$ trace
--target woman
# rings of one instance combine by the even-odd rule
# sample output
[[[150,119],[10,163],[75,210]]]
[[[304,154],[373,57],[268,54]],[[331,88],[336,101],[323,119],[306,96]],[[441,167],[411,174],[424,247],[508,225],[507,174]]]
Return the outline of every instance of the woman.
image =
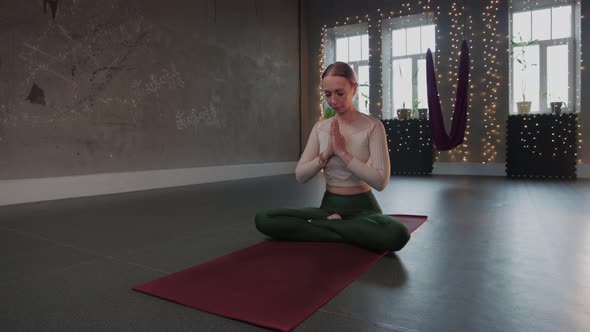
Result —
[[[380,252],[400,250],[409,240],[410,234],[407,228],[396,220],[383,214],[370,188],[381,191],[388,185],[390,174],[390,167],[385,129],[379,120],[359,112],[353,104],[353,97],[356,93],[358,86],[354,71],[347,63],[337,62],[327,67],[322,76],[322,89],[329,104],[335,112],[335,117],[317,122],[311,132],[305,149],[295,169],[297,182],[304,183],[324,168],[326,179],[326,188],[320,208],[289,209],[285,208],[266,209],[258,212],[255,219],[257,230],[277,240],[346,242],[371,250]]]

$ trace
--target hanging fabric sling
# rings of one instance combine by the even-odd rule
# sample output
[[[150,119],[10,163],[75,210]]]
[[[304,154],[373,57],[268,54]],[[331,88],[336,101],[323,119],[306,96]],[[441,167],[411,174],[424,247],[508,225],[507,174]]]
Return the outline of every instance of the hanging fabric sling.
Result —
[[[430,49],[428,49],[426,57],[427,83],[427,89],[429,112],[429,124],[432,134],[432,138],[437,149],[441,151],[449,150],[461,144],[464,140],[467,121],[468,94],[469,80],[469,66],[470,66],[468,45],[466,40],[464,40],[461,47],[461,51],[456,99],[452,121],[450,135],[446,132],[437,86],[433,57]]]

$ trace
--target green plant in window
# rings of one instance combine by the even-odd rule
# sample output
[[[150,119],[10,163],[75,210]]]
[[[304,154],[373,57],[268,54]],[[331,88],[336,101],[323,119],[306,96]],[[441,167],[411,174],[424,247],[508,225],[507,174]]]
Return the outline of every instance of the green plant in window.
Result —
[[[360,95],[365,98],[364,103],[365,109],[368,109],[369,97],[370,96],[364,93],[365,92],[360,92],[360,89],[359,91]],[[371,86],[367,83],[363,83],[358,85],[360,86],[358,87],[369,87]]]
[[[526,58],[526,47],[537,43],[538,40],[525,41],[519,32],[518,38],[514,39],[514,37],[511,41],[512,50],[510,54],[522,67],[521,71],[525,72],[531,67],[537,66],[537,64],[529,63]],[[522,102],[526,101],[526,81],[524,78],[522,81]],[[513,50],[518,47],[517,51]]]
[[[335,114],[334,110],[331,107],[327,106],[328,107],[324,107],[323,112],[323,118],[326,119],[333,117]]]
[[[413,100],[412,109],[412,116],[415,116],[417,114],[420,103],[421,103],[417,97]]]

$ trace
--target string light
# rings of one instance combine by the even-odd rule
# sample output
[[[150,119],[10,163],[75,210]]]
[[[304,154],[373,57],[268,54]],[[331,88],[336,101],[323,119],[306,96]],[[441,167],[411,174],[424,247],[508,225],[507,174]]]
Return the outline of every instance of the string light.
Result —
[[[388,58],[384,59],[385,54],[382,48],[383,46],[381,41],[385,38],[391,40],[393,32],[392,25],[403,27],[417,27],[430,24],[436,25],[435,19],[430,6],[430,0],[425,1],[419,0],[413,7],[411,3],[402,3],[400,11],[391,11],[386,16],[379,8],[379,34],[381,38],[378,39],[379,48],[377,50],[380,54],[378,65],[379,72],[383,73],[382,77],[391,77],[392,71],[392,67],[388,65],[388,72],[384,74],[383,67],[384,61],[392,61]],[[385,110],[381,103],[377,103],[375,109],[382,117],[393,118],[394,107],[391,103],[392,99],[390,95],[391,91],[391,86],[385,86],[388,89],[385,95],[383,94],[384,88],[384,84],[382,79],[379,89],[379,94],[386,102],[388,106]],[[388,29],[387,33],[383,33],[383,22],[387,22]],[[436,52],[432,53],[436,56]]]
[[[483,44],[483,48],[484,72],[480,81],[479,89],[483,107],[483,123],[482,150],[482,162],[483,164],[497,161],[497,146],[503,146],[503,133],[498,118],[497,108],[498,104],[498,89],[503,81],[499,71],[500,64],[497,60],[499,56],[499,47],[503,42],[501,35],[498,32],[498,26],[499,22],[497,16],[499,9],[499,0],[488,0],[484,7],[482,24],[486,27],[480,33]]]
[[[450,108],[454,109],[456,100],[454,92],[457,91],[457,83],[459,75],[458,71],[460,62],[461,44],[463,39],[469,40],[468,36],[472,34],[472,17],[465,17],[465,6],[454,0],[451,4],[449,15],[451,19],[451,25],[449,31],[450,46],[451,48],[448,59],[448,84],[452,89],[450,94],[449,102]],[[472,99],[470,94],[468,101],[467,116],[467,121],[465,135],[463,143],[448,152],[451,161],[469,162],[469,149],[470,127],[471,120],[469,110],[471,109]],[[472,59],[469,64],[472,69]],[[471,80],[471,73],[468,78]]]
[[[432,161],[431,157],[433,148],[428,121],[427,119],[422,119],[415,121],[405,121],[393,119],[383,121],[387,134],[388,140],[389,152],[391,157],[400,161],[391,167],[392,174],[410,174],[414,175],[425,174],[431,174],[433,165],[432,162],[427,162],[427,160]]]
[[[478,98],[478,105],[483,107],[483,122],[477,126],[481,129],[481,163],[498,162],[498,147],[504,148],[504,139],[505,131],[501,123],[505,117],[506,111],[499,111],[499,95],[504,79],[500,73],[505,65],[501,63],[500,52],[504,51],[507,37],[499,33],[500,0],[486,0],[483,7],[482,18],[482,28],[475,33],[473,29],[473,17],[465,14],[465,4],[467,0],[456,0],[451,2],[450,7],[442,10],[440,6],[431,7],[430,0],[402,2],[397,9],[384,10],[378,9],[375,13],[341,18],[333,27],[350,24],[367,23],[369,27],[369,64],[379,68],[370,70],[371,73],[383,73],[384,64],[382,39],[384,22],[393,18],[400,20],[402,25],[415,22],[415,15],[421,14],[435,26],[437,51],[433,53],[439,72],[436,79],[443,91],[447,86],[452,92],[449,99],[441,99],[441,105],[446,110],[448,102],[451,110],[454,106],[460,58],[460,47],[463,37],[472,47],[475,34],[481,45],[482,58],[477,60],[482,67],[481,77],[474,79],[470,73],[469,82],[468,111],[472,107],[474,98]],[[465,139],[463,144],[448,152],[438,151],[434,160],[439,161],[442,154],[446,154],[452,162],[470,162],[469,147],[475,143],[471,141],[471,120],[468,112]],[[384,120],[393,110],[393,106],[385,108],[379,97],[384,98],[384,80],[373,77],[372,82],[382,82],[371,88],[370,109],[371,114]],[[321,44],[319,62],[319,76],[323,72],[326,58],[326,42],[329,30],[325,24],[321,32]],[[441,32],[438,22],[441,15],[448,15],[450,21],[448,35]],[[581,124],[576,124],[577,134],[576,144],[579,152],[583,145]],[[319,85],[319,101],[320,119],[323,113],[324,98]],[[447,56],[442,58],[439,45],[448,45],[450,49]],[[537,1],[523,0],[524,6],[533,8],[539,5]],[[581,92],[578,85],[576,92],[576,108],[579,113],[579,96]],[[474,56],[471,56],[470,69],[474,69]],[[576,6],[581,6],[581,0],[576,0]],[[580,157],[576,162],[583,163]],[[513,0],[509,4],[511,10]],[[442,82],[443,77],[448,79]],[[508,20],[512,20],[511,14]]]
[[[329,37],[328,35],[330,31],[339,27],[344,26],[351,24],[360,24],[367,23],[369,28],[371,27],[369,14],[368,14],[363,17],[355,16],[355,18],[349,17],[345,17],[343,22],[338,21],[330,28],[326,25],[323,26],[321,31],[320,46],[318,61],[318,76],[319,80],[318,87],[318,113],[319,111],[318,120],[320,120],[323,118],[325,101],[324,95],[322,92],[321,81],[321,77],[326,66],[326,42]],[[371,49],[370,44],[371,36],[367,32],[369,40],[369,61],[370,61],[373,50]],[[330,58],[330,63],[332,60]]]
[[[580,69],[576,71],[576,94],[575,92],[576,100],[576,108],[577,112],[581,112],[581,75],[585,68],[583,61],[582,45],[581,32],[582,20],[584,20],[584,15],[580,15],[580,23],[575,34],[576,35],[578,51],[579,51]],[[578,121],[577,130],[578,135],[576,144],[577,146],[578,156],[580,156],[583,150],[583,144],[582,135],[583,129],[581,125],[582,121]],[[581,10],[581,0],[576,0],[576,8]],[[578,164],[583,164],[583,161],[581,157],[579,157],[577,161]]]
[[[571,133],[576,131],[577,113],[566,113],[555,116],[550,114],[540,114],[514,115],[509,116],[507,131],[509,142],[507,149],[507,175],[513,177],[536,177],[575,178],[575,167],[577,155],[576,150],[576,135]]]
[[[575,67],[580,66],[579,69],[575,70],[575,87],[574,100],[570,102],[576,106],[572,107],[572,112],[579,113],[581,108],[581,90],[580,86],[581,78],[581,73],[584,69],[582,54],[580,29],[581,23],[579,26],[574,24],[574,33],[573,38],[576,44],[576,51],[579,52],[579,58],[573,57],[572,60],[579,60],[579,65],[577,62]],[[540,5],[537,1],[526,0],[524,1],[520,0],[518,8],[519,11],[532,11]],[[578,121],[578,124],[573,129],[577,132],[576,145],[577,151],[583,151],[582,128],[581,121]],[[570,5],[574,6],[570,0],[556,0],[553,4],[554,6],[561,5]],[[514,0],[510,0],[509,5],[510,12],[509,21],[512,27],[512,14],[515,1]],[[574,10],[572,10],[572,20],[575,16],[574,13],[581,8],[581,0],[576,0]],[[582,164],[583,162],[581,157],[576,160],[577,164]],[[510,91],[512,91],[512,84],[510,81]],[[582,14],[579,19],[584,19]],[[571,85],[568,89],[572,89]]]
[[[321,36],[319,62],[318,66],[319,70],[318,76],[319,78],[318,90],[319,110],[319,116],[318,121],[323,118],[324,110],[323,106],[324,104],[324,95],[322,92],[321,77],[325,68],[324,67],[326,62],[325,59],[326,48],[325,43],[327,38],[327,31],[328,33],[327,25],[322,26]]]

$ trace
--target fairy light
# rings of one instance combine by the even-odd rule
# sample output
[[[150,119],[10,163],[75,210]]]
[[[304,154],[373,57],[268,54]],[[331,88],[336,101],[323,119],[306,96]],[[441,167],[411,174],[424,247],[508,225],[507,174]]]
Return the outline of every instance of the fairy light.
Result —
[[[391,24],[387,24],[388,29],[387,33],[383,34],[383,23],[395,19],[400,26],[410,26],[414,27],[429,24],[437,24],[432,14],[429,0],[425,1],[419,0],[414,6],[409,2],[400,4],[400,9],[396,11],[385,11],[377,10],[379,39],[377,44],[380,45],[376,51],[380,55],[378,63],[379,70],[383,75],[383,77],[391,75],[391,66],[389,66],[389,72],[383,73],[383,67],[384,61],[392,61],[384,56],[382,38],[391,38],[393,32]],[[426,133],[429,132],[428,123],[425,119],[417,122],[417,129],[412,129],[411,135],[406,138],[419,137],[412,145],[402,139],[396,143],[396,150],[407,150],[411,145],[419,154],[423,151],[432,151],[432,142],[430,138],[426,138]],[[414,125],[414,121],[400,121],[396,119],[394,120],[385,120],[386,127],[391,126],[395,128],[395,133],[407,134],[408,128]],[[376,108],[380,114],[388,114],[394,112],[394,106],[390,105],[388,109],[384,110],[381,102],[376,102]],[[379,87],[379,95],[383,98],[388,98],[388,104],[392,103],[388,92],[387,97],[383,96],[384,86],[383,80]],[[401,130],[399,126],[404,126]]]
[[[385,21],[393,18],[402,20],[402,25],[413,21],[412,15],[423,14],[435,25],[437,50],[433,53],[435,62],[439,70],[436,79],[439,87],[448,85],[451,97],[440,100],[446,110],[448,102],[451,110],[454,106],[460,58],[460,45],[464,37],[472,47],[475,34],[481,45],[482,57],[478,61],[483,67],[482,75],[475,80],[470,73],[469,84],[468,113],[476,98],[483,109],[483,123],[477,126],[482,128],[481,147],[481,155],[480,159],[482,163],[498,162],[498,148],[504,149],[504,127],[500,124],[504,119],[504,113],[498,111],[498,95],[504,80],[500,73],[505,65],[500,63],[500,52],[505,51],[504,46],[507,37],[499,33],[500,0],[486,0],[482,9],[482,28],[475,33],[473,29],[473,16],[466,16],[464,4],[468,0],[454,0],[444,11],[440,6],[432,7],[430,0],[398,2],[397,8],[384,10],[380,9],[373,13],[365,15],[342,17],[332,27],[366,22],[369,26],[369,62],[371,66],[377,66],[379,70],[371,68],[370,73],[383,73],[384,61],[391,61],[383,58],[383,27]],[[439,161],[442,153],[447,155],[450,161],[467,162],[472,159],[469,154],[469,147],[477,142],[471,142],[471,121],[469,112],[467,118],[467,127],[463,144],[448,152],[436,151],[435,160]],[[384,79],[376,88],[371,86],[370,110],[372,114],[384,120],[384,115],[394,109],[385,109],[382,100],[384,96]],[[321,33],[321,43],[319,61],[319,77],[324,70],[326,63],[326,44],[329,28],[324,24]],[[441,31],[438,22],[441,15],[449,16],[450,24],[448,34]],[[577,148],[581,152],[583,142],[581,124],[577,124]],[[319,92],[319,113],[322,118],[325,99],[321,91],[321,81],[317,92]],[[442,38],[449,47],[448,57],[442,57],[440,53]],[[532,8],[539,5],[535,0],[523,0],[524,6]],[[471,56],[470,69],[474,69],[474,56]],[[581,93],[579,86],[576,86],[576,97]],[[576,6],[581,6],[581,0],[576,0]],[[577,112],[581,108],[577,99]],[[580,157],[576,162],[583,163]],[[580,70],[585,70],[583,63]],[[511,10],[513,0],[509,4]],[[508,20],[512,20],[511,14]]]
[[[464,5],[460,5],[458,1],[453,1],[450,10],[448,14],[451,19],[451,25],[449,30],[450,44],[451,49],[449,53],[448,62],[448,84],[453,88],[449,100],[449,104],[452,110],[456,101],[454,92],[457,90],[457,84],[459,75],[458,71],[460,62],[461,46],[463,38],[468,40],[468,36],[472,33],[471,29],[472,25],[472,18],[465,17],[465,9]],[[450,160],[456,162],[456,161],[465,162],[469,162],[469,146],[470,126],[471,120],[469,114],[469,110],[473,101],[470,95],[468,100],[467,121],[464,142],[460,145],[449,151]],[[471,81],[471,73],[469,76]],[[472,62],[470,61],[470,68]]]
[[[497,105],[498,107],[498,90],[503,79],[499,72],[500,66],[498,59],[500,50],[499,46],[503,41],[501,36],[498,32],[498,26],[499,22],[497,17],[499,9],[500,0],[490,0],[485,3],[483,14],[483,26],[485,27],[480,33],[483,44],[483,53],[484,71],[480,82],[479,96],[482,102],[484,115],[483,120],[482,153],[481,159],[483,164],[496,161],[498,153],[496,147],[503,144],[503,132],[498,120]]]
[[[573,110],[575,113],[579,113],[581,108],[581,97],[580,76],[584,68],[582,56],[582,44],[580,32],[581,22],[579,22],[579,26],[575,25],[574,33],[573,37],[579,49],[580,70],[575,70],[575,87],[574,100],[570,101],[574,105]],[[574,132],[576,132],[575,137],[575,141],[574,143],[578,152],[583,151],[583,144],[582,135],[583,131],[581,121],[578,120],[576,125],[573,127],[568,127],[570,136]],[[526,0],[524,1],[519,1],[520,6],[518,8],[523,11],[528,11],[535,10],[540,4],[536,1]],[[564,4],[565,5],[572,4],[572,20],[576,17],[575,13],[577,9],[581,8],[581,1],[577,0],[574,5],[569,1],[555,1],[554,5]],[[583,162],[581,157],[578,153],[574,151],[577,159],[576,164],[582,164]],[[510,0],[509,5],[510,13],[512,13],[513,9],[514,0]],[[509,17],[510,24],[512,25],[512,14],[510,14]],[[512,83],[509,83],[510,91],[512,91]],[[583,15],[581,15],[580,20],[584,19]],[[571,89],[571,86],[567,88]]]
[[[321,76],[325,68],[325,58],[326,48],[325,44],[327,37],[327,31],[328,33],[327,25],[324,25],[321,31],[319,63],[318,66],[319,70],[318,74],[319,80],[318,88],[319,104],[318,106],[319,114],[317,121],[323,118],[324,111],[323,107],[324,103],[324,95],[322,92],[321,80]]]
[[[318,114],[318,120],[323,119],[325,100],[323,92],[322,94],[321,81],[321,76],[327,65],[326,60],[326,42],[329,37],[328,34],[330,30],[342,26],[356,24],[368,23],[369,31],[371,27],[371,17],[367,14],[364,16],[346,17],[340,21],[336,21],[330,29],[327,25],[323,26],[321,31],[320,46],[318,61],[318,76],[319,80],[318,87]],[[369,61],[374,50],[371,49],[370,44],[371,36],[369,33]]]
[[[513,177],[539,177],[562,178],[575,178],[576,152],[576,136],[571,133],[576,131],[577,113],[565,113],[558,116],[554,116],[550,114],[541,114],[513,115],[509,117],[507,132],[509,140],[507,159],[507,175]]]
[[[576,29],[575,35],[577,40],[579,49],[580,69],[579,71],[576,71],[576,82],[581,83],[581,79],[582,71],[586,70],[583,61],[582,43],[581,32],[582,20],[585,20],[584,15],[581,14],[578,29]],[[583,142],[582,135],[583,129],[581,125],[582,121],[578,121],[577,128],[577,142],[576,142],[578,154],[577,164],[584,164],[581,156],[583,149]],[[581,84],[577,84],[576,89],[576,104],[577,112],[581,112]],[[581,0],[576,0],[576,7],[581,11]]]
[[[436,34],[437,41],[437,45],[441,45],[441,40],[442,36],[441,31],[439,27],[438,19],[441,15],[441,11],[440,6],[437,6],[434,17],[436,28],[437,33]],[[437,66],[435,67],[440,68],[441,68],[441,57],[439,56],[439,52],[435,52],[434,56]],[[435,156],[435,161],[439,163],[441,155],[442,152],[438,150]],[[437,76],[437,84],[440,88],[441,84],[441,81],[442,75],[439,73]],[[441,103],[441,108],[444,108],[444,100],[440,100]],[[440,91],[438,95],[439,99],[440,99]],[[436,48],[440,49],[440,47]]]

